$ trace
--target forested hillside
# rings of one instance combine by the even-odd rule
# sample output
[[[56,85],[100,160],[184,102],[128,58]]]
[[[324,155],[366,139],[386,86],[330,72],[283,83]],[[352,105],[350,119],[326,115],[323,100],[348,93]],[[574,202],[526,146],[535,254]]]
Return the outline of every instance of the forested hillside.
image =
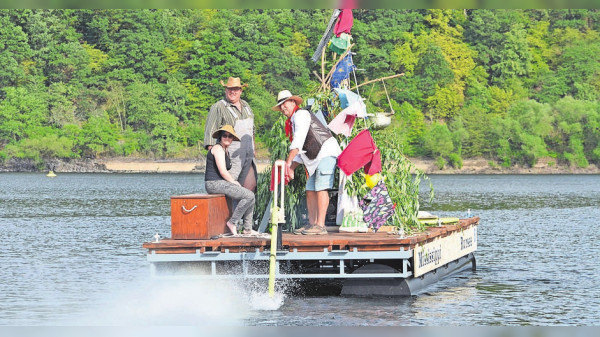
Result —
[[[117,156],[152,158],[193,158],[202,153],[203,123],[211,105],[224,94],[220,81],[236,75],[249,85],[242,94],[255,110],[259,142],[281,116],[270,109],[279,90],[288,89],[305,97],[321,82],[312,73],[321,67],[310,60],[331,15],[331,10],[0,10],[0,162],[15,157],[41,161],[52,158],[103,158]],[[361,95],[367,99],[368,112],[395,111],[391,128],[406,156],[436,158],[438,165],[460,167],[464,158],[483,157],[498,165],[533,165],[541,157],[555,158],[556,162],[581,167],[600,163],[600,16],[597,10],[374,10],[354,9],[353,39],[358,83],[403,72],[402,77],[361,87]]]

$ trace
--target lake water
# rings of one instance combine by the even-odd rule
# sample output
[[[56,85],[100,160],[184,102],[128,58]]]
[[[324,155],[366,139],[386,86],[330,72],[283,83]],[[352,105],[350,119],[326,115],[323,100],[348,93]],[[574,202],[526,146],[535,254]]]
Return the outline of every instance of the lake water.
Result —
[[[170,196],[204,191],[203,176],[198,174],[60,174],[54,179],[39,173],[1,173],[0,178],[0,229],[2,245],[0,257],[0,325],[193,325],[197,326],[300,325],[336,326],[355,325],[600,325],[600,230],[600,175],[568,175],[534,176],[524,175],[432,176],[436,197],[433,203],[422,203],[422,209],[443,216],[465,217],[468,209],[481,218],[478,234],[477,272],[467,271],[431,286],[424,294],[407,298],[376,298],[308,297],[296,295],[292,285],[273,303],[265,299],[265,289],[250,290],[228,282],[153,279],[142,243],[153,240],[153,235],[170,236]]]

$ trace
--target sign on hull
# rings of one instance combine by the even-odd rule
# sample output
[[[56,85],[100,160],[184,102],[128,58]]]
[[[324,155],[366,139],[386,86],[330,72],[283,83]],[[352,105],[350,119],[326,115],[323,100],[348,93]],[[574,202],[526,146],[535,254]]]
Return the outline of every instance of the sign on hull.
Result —
[[[439,238],[427,243],[418,246],[414,249],[413,276],[417,277],[435,269],[470,253],[476,251],[477,247],[477,226],[472,226],[461,231],[455,232],[445,237]]]

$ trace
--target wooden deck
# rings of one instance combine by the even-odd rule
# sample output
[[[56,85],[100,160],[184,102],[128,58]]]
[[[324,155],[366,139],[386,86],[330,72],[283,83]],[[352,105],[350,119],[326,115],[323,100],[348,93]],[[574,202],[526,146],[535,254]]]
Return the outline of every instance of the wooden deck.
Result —
[[[392,251],[413,249],[416,245],[428,242],[438,237],[443,237],[453,232],[458,231],[479,223],[479,216],[466,219],[461,219],[457,225],[445,225],[438,227],[430,227],[424,232],[407,237],[401,238],[397,235],[393,235],[386,233],[349,233],[331,232],[326,235],[295,235],[291,233],[283,233],[282,244],[284,250],[303,252],[318,252],[338,250],[354,250],[355,248],[359,251]],[[222,252],[249,252],[269,250],[271,239],[251,237],[223,237],[218,239],[196,240],[186,240],[162,239],[159,243],[151,242],[144,243],[143,247],[156,254],[192,254],[198,252],[202,253],[214,251]]]

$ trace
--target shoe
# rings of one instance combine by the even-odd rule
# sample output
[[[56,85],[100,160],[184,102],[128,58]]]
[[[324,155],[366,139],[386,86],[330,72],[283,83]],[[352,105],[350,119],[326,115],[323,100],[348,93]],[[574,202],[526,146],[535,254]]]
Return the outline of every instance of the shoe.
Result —
[[[304,235],[326,235],[327,233],[325,226],[321,226],[315,225],[309,228],[302,231],[301,233]]]
[[[258,235],[259,233],[260,232],[250,229],[251,230],[245,229],[242,232],[242,234],[247,235]]]
[[[302,235],[302,233],[303,231],[311,228],[313,226],[309,224],[305,224],[304,226],[298,228],[293,231],[293,234],[298,235]]]

